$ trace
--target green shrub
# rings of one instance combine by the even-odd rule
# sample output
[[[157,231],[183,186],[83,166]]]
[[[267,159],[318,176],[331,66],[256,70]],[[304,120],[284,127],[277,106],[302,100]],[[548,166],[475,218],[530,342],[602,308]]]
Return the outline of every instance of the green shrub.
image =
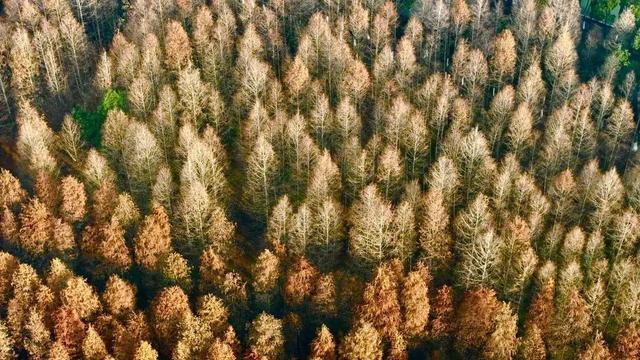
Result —
[[[88,111],[82,107],[78,106],[74,107],[72,111],[72,116],[78,123],[80,125],[82,137],[85,141],[95,147],[99,147],[101,139],[101,128],[106,118],[107,114],[111,109],[118,108],[122,110],[126,110],[126,93],[124,90],[110,89],[104,93],[104,95],[96,111]]]

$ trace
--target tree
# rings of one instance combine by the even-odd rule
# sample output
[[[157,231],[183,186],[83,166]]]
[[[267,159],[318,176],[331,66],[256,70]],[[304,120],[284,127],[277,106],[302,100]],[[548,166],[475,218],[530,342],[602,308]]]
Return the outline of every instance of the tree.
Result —
[[[382,359],[382,345],[380,336],[376,330],[372,325],[365,322],[360,323],[355,325],[350,332],[346,335],[341,344],[339,350],[339,357],[348,360],[362,360],[367,359],[374,360],[378,360]]]
[[[133,194],[146,194],[152,185],[160,166],[162,157],[162,152],[154,136],[146,125],[138,122],[131,122],[127,128],[123,140],[123,160],[125,172],[128,178],[130,189]]]
[[[170,71],[176,72],[183,68],[191,61],[192,51],[188,36],[181,24],[175,21],[169,21],[165,27],[165,64]]]
[[[495,166],[490,155],[490,151],[485,137],[478,129],[474,129],[462,139],[459,152],[456,157],[456,163],[461,181],[461,188],[465,190],[467,201],[470,200],[470,196],[477,193],[481,189],[489,182],[493,174]]]
[[[512,359],[516,352],[516,347],[518,342],[516,336],[517,330],[517,315],[514,315],[509,304],[502,303],[496,314],[495,323],[495,327],[483,349],[482,357],[486,359]]]
[[[116,275],[111,275],[108,280],[104,291],[102,295],[102,298],[106,308],[112,315],[119,317],[127,315],[135,310],[136,306],[136,292],[135,287]]]
[[[153,299],[151,310],[151,314],[153,321],[153,328],[161,344],[163,345],[162,350],[165,352],[170,353],[175,346],[178,335],[178,327],[181,321],[186,317],[191,316],[188,297],[180,287],[175,286],[162,289],[158,295]]]
[[[430,306],[428,294],[429,290],[430,275],[426,266],[422,263],[418,263],[416,267],[406,275],[400,293],[400,299],[402,307],[404,321],[402,328],[406,338],[418,342],[424,337],[427,332],[427,328],[430,311]]]
[[[516,358],[521,359],[543,360],[547,358],[545,347],[541,332],[536,325],[534,325],[526,329],[524,337],[518,346],[518,352]]]
[[[56,343],[60,343],[65,349],[69,356],[79,355],[82,341],[85,334],[85,324],[80,318],[76,311],[69,307],[65,306],[56,311],[53,316],[53,326],[55,338],[57,339]]]
[[[604,129],[603,140],[603,147],[602,152],[604,152],[603,156],[607,165],[612,166],[621,161],[627,153],[633,138],[633,133],[635,128],[633,118],[633,111],[629,102],[625,100],[619,103],[614,109]]]
[[[82,343],[82,349],[83,357],[88,360],[95,360],[104,359],[108,354],[105,343],[100,336],[90,324],[84,339]]]
[[[139,346],[136,351],[134,355],[134,360],[157,360],[158,358],[158,353],[151,345],[151,344],[146,341],[141,341]]]
[[[25,336],[25,348],[30,356],[30,358],[37,359],[44,359],[46,355],[47,349],[51,342],[50,333],[44,322],[43,316],[38,311],[32,310],[29,313],[26,323],[24,324]]]
[[[549,75],[552,90],[551,94],[552,98],[557,91],[558,84],[574,69],[577,56],[574,43],[571,37],[570,31],[567,27],[562,27],[557,39],[548,49],[544,61],[545,67]]]
[[[591,344],[580,354],[579,359],[583,359],[604,360],[613,359],[605,342],[603,338],[601,333],[597,333],[595,338]]]
[[[282,320],[276,318],[269,314],[263,312],[256,317],[251,323],[251,326],[249,330],[249,349],[258,356],[273,359],[277,359],[282,356],[284,348],[284,340],[282,324]]]
[[[198,303],[197,314],[201,321],[203,321],[215,335],[223,335],[228,326],[228,320],[229,312],[223,301],[218,297],[209,294],[198,299]]]
[[[626,326],[618,333],[613,350],[614,356],[615,358],[627,360],[632,359],[640,354],[640,335],[635,325],[631,324]]]
[[[20,215],[19,243],[26,251],[32,255],[41,255],[45,250],[45,248],[50,242],[53,217],[49,210],[38,199],[34,198],[24,207]]]
[[[466,292],[456,314],[456,323],[457,330],[455,336],[455,343],[457,348],[462,351],[473,349],[480,349],[489,339],[493,330],[495,320],[500,310],[501,306],[495,296],[495,292],[486,288],[479,288],[481,289]]]
[[[330,273],[319,276],[313,293],[310,300],[312,312],[326,318],[331,318],[336,316],[337,306],[336,281],[334,275],[331,273]]]
[[[72,222],[78,221],[83,219],[86,213],[85,207],[86,197],[84,186],[77,180],[73,177],[69,176],[63,179],[60,184],[61,188],[60,190],[61,198],[60,213],[65,221]]]
[[[343,209],[338,201],[331,199],[325,199],[318,207],[312,219],[312,236],[308,245],[308,254],[311,260],[322,269],[326,269],[334,267],[338,262],[344,248],[343,237],[344,239]]]
[[[87,75],[91,49],[88,42],[84,29],[71,14],[66,14],[60,19],[59,26],[65,60],[71,66],[75,85],[76,91],[80,92],[83,87],[83,78]]]
[[[17,99],[22,100],[27,100],[31,98],[36,90],[37,80],[39,76],[39,69],[35,51],[33,47],[32,41],[28,31],[22,27],[18,27],[14,31],[11,37],[12,51],[10,52],[9,65],[12,71],[11,82],[12,89]]]
[[[25,200],[27,193],[22,187],[19,181],[6,169],[0,169],[0,185],[4,190],[0,196],[0,205],[3,206],[12,207],[21,203]]]
[[[267,223],[269,216],[269,211],[275,199],[276,192],[275,188],[279,163],[272,146],[261,134],[247,160],[247,172],[246,183],[243,194],[243,200],[247,209],[255,218],[258,222]]]
[[[206,86],[202,81],[198,68],[192,66],[188,66],[179,71],[177,85],[180,107],[186,116],[184,120],[185,122],[189,122],[198,129],[201,126],[203,121],[203,116],[206,100]]]
[[[212,360],[216,359],[225,360],[235,360],[236,356],[231,346],[223,342],[218,339],[216,339],[209,349],[207,353],[207,360]]]
[[[426,194],[423,200],[424,214],[419,230],[419,244],[422,255],[430,269],[438,273],[445,270],[449,267],[452,260],[452,250],[453,240],[449,232],[449,218],[443,196],[442,191],[437,187],[431,187]]]
[[[390,229],[393,218],[393,213],[390,204],[380,197],[375,186],[369,185],[361,192],[360,199],[352,206],[351,211],[350,220],[352,225],[349,235],[349,252],[359,264],[366,266],[376,265],[389,257],[394,246],[393,239]]]
[[[380,190],[387,199],[393,200],[398,198],[401,182],[404,175],[404,168],[401,160],[399,151],[391,146],[386,146],[379,158],[377,169],[376,179],[379,185]]]
[[[381,336],[388,337],[393,333],[399,330],[402,319],[400,300],[398,297],[398,278],[400,275],[392,263],[386,263],[377,267],[374,278],[366,287],[363,295],[362,304],[358,307],[357,318],[361,321],[374,327]]]
[[[493,78],[500,86],[504,80],[509,80],[513,75],[515,70],[517,57],[516,48],[516,41],[510,29],[505,30],[496,37],[494,44],[493,58],[491,63],[492,67]]]
[[[159,258],[167,254],[171,251],[171,240],[169,219],[164,209],[161,205],[154,205],[151,212],[143,221],[134,240],[134,252],[137,263],[147,270],[152,270],[156,269]]]
[[[533,118],[527,104],[523,103],[518,106],[515,111],[508,126],[506,135],[508,148],[516,156],[520,158],[526,158],[528,150],[531,146],[531,142],[533,127]]]
[[[30,103],[26,102],[22,102],[18,107],[18,115],[17,119],[18,127],[18,134],[16,142],[16,149],[18,153],[32,175],[42,172],[50,173],[54,171],[57,165],[51,153],[51,147],[54,142],[54,135],[44,119]]]
[[[598,178],[592,190],[586,194],[586,199],[593,210],[589,217],[590,223],[593,229],[601,229],[606,227],[611,219],[613,214],[619,209],[621,205],[623,188],[622,184],[615,168],[613,168]]]
[[[311,353],[308,359],[315,360],[336,360],[336,345],[333,336],[328,328],[323,324],[318,330],[314,339],[311,345]]]
[[[0,359],[5,360],[9,360],[15,358],[15,354],[13,348],[13,342],[9,334],[9,331],[4,321],[0,322]]]
[[[319,274],[318,270],[303,257],[299,257],[294,262],[289,269],[283,286],[284,299],[288,306],[294,307],[298,307],[308,300],[311,295]]]
[[[264,298],[265,302],[269,305],[273,295],[277,290],[278,283],[281,275],[280,262],[279,258],[273,254],[268,250],[264,250],[258,257],[253,269],[253,288],[260,298]]]
[[[67,281],[66,285],[60,293],[60,298],[62,305],[74,311],[83,320],[87,320],[93,318],[93,316],[101,310],[101,304],[97,295],[93,287],[87,283],[86,279],[79,277],[73,277]]]

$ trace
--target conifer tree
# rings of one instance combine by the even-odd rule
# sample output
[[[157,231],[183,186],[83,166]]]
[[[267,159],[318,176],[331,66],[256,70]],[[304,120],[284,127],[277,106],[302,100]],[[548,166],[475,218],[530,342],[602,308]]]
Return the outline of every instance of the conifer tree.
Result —
[[[243,193],[243,200],[248,211],[260,222],[265,223],[269,217],[269,211],[276,198],[275,186],[277,185],[277,173],[279,162],[274,152],[272,145],[263,136],[259,136],[252,151],[247,161],[247,175],[245,189]]]
[[[282,320],[278,319],[267,313],[261,313],[252,321],[249,333],[249,349],[258,356],[273,359],[278,359],[282,356],[284,348],[284,340],[282,324]]]
[[[336,345],[333,336],[328,328],[323,324],[318,330],[314,339],[311,345],[311,353],[309,358],[313,360],[336,360]]]

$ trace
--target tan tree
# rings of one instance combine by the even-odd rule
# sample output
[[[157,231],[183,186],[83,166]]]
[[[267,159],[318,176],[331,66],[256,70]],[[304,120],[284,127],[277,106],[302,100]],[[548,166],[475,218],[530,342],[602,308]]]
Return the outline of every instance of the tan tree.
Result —
[[[158,360],[158,352],[153,348],[149,342],[145,341],[141,341],[139,347],[137,348],[133,360]]]
[[[633,134],[635,128],[633,118],[633,111],[628,101],[621,101],[614,109],[604,129],[603,140],[603,154],[607,165],[612,166],[619,162],[625,157],[632,142]]]
[[[69,176],[63,178],[60,184],[60,193],[61,197],[60,214],[66,222],[71,222],[79,221],[83,219],[86,213],[85,205],[86,203],[86,194],[83,185],[73,177]]]
[[[285,338],[284,340],[282,320],[278,319],[271,315],[263,312],[256,317],[251,323],[249,331],[249,350],[258,356],[273,359],[278,359],[283,355]]]
[[[536,325],[531,325],[533,326],[527,328],[523,337],[518,346],[518,351],[516,357],[518,359],[522,359],[543,360],[547,358],[545,344],[540,331]]]
[[[27,195],[26,191],[22,187],[19,181],[11,174],[9,170],[5,169],[0,169],[0,186],[4,190],[0,196],[0,205],[3,206],[12,207],[24,201]]]
[[[399,283],[398,285],[399,270],[395,267],[393,263],[386,263],[379,266],[375,271],[375,276],[371,282],[366,286],[363,296],[362,303],[358,309],[357,317],[360,320],[374,326],[380,335],[386,337],[399,330],[402,321],[401,306],[398,294]]]
[[[45,205],[37,199],[34,198],[23,208],[20,217],[19,241],[21,246],[29,253],[33,255],[41,255],[44,251],[49,242],[51,237],[52,223],[53,219],[52,215]]]
[[[76,356],[80,354],[82,341],[85,333],[85,323],[80,318],[78,314],[71,307],[63,306],[54,313],[53,318],[53,327],[56,340],[64,347],[69,356]]]
[[[303,257],[298,257],[288,270],[283,289],[285,302],[290,306],[294,307],[302,305],[311,295],[315,284],[319,275],[319,271]]]
[[[243,194],[243,201],[245,205],[250,212],[258,221],[267,222],[269,217],[269,211],[272,205],[275,201],[275,189],[278,172],[279,162],[274,151],[272,146],[267,139],[260,135],[257,140],[252,152],[247,160],[247,168],[246,183]]]
[[[444,271],[449,267],[452,260],[452,250],[453,240],[449,231],[449,217],[442,192],[438,187],[432,186],[426,194],[423,200],[423,209],[424,215],[419,230],[419,243],[421,254],[430,268],[437,272]]]
[[[420,341],[426,335],[430,311],[429,296],[428,298],[430,277],[429,271],[423,263],[419,263],[416,267],[405,276],[400,293],[400,297],[404,321],[402,327],[402,332],[408,340],[412,340],[416,343]]]
[[[13,341],[9,335],[9,331],[4,321],[0,322],[0,359],[7,360],[15,358],[15,355]]]
[[[624,327],[617,335],[613,349],[613,353],[615,358],[627,360],[632,359],[640,355],[640,334],[637,329],[635,325],[631,324]]]
[[[545,67],[551,78],[551,82],[552,96],[558,91],[557,87],[561,83],[563,79],[570,71],[574,69],[577,56],[574,43],[571,37],[570,31],[566,28],[562,28],[556,40],[548,49],[544,61]]]
[[[167,254],[171,251],[171,239],[169,218],[164,208],[160,205],[154,205],[151,212],[143,221],[134,240],[134,251],[136,262],[144,268],[148,270],[152,270],[156,269],[159,258]]]
[[[516,45],[516,41],[511,30],[507,29],[500,33],[496,38],[494,43],[493,56],[491,60],[492,76],[495,81],[500,85],[504,81],[508,81],[513,75],[515,70],[517,58]]]
[[[597,333],[595,338],[580,354],[578,359],[584,360],[582,359],[603,360],[608,360],[613,359],[612,355],[609,350],[607,345],[603,338],[601,333]]]
[[[100,311],[102,306],[95,290],[84,278],[78,277],[73,277],[67,281],[65,286],[60,293],[60,298],[62,305],[77,313],[80,318],[84,320],[90,319]]]
[[[466,292],[456,314],[456,324],[457,330],[455,336],[455,343],[457,348],[462,351],[481,348],[489,339],[494,327],[494,320],[498,314],[500,308],[500,304],[496,298],[494,291],[484,288]]]
[[[12,50],[10,53],[9,65],[12,70],[11,85],[14,93],[17,98],[26,100],[31,98],[36,90],[37,80],[39,76],[39,69],[35,51],[33,47],[32,41],[28,31],[22,27],[16,28],[11,36]]]
[[[188,35],[180,23],[176,21],[171,21],[166,24],[164,31],[165,33],[164,47],[165,53],[165,64],[169,70],[176,72],[183,68],[191,61],[192,51]]]
[[[268,250],[264,250],[258,257],[253,269],[253,289],[257,292],[260,299],[269,304],[272,296],[274,295],[277,289],[281,273],[280,262],[279,258]]]
[[[36,109],[33,105],[28,102],[21,102],[18,107],[17,123],[18,125],[18,133],[16,141],[16,149],[21,158],[25,163],[26,167],[34,177],[40,172],[51,173],[55,170],[57,165],[52,153],[51,148],[54,142],[54,134],[47,124],[44,118]]]
[[[336,345],[333,336],[328,328],[323,324],[318,330],[314,339],[311,345],[311,353],[309,357],[310,360],[336,360]]]
[[[394,246],[393,239],[390,229],[393,218],[393,213],[389,203],[381,198],[375,186],[369,184],[361,193],[360,199],[352,206],[351,211],[350,220],[352,225],[349,235],[349,253],[362,265],[369,266],[377,264],[381,262],[389,257]]]
[[[176,344],[180,323],[184,318],[192,315],[190,310],[188,297],[180,287],[175,286],[164,288],[154,299],[151,308],[151,313],[153,321],[153,329],[163,347],[162,351],[170,353]]]
[[[105,304],[106,310],[116,317],[127,315],[136,309],[136,292],[135,287],[116,275],[111,275],[108,280],[104,291],[102,294],[103,303]]]
[[[106,346],[103,340],[93,327],[94,326],[89,325],[89,326],[84,339],[82,343],[82,350],[83,358],[89,360],[97,360],[104,359],[108,354]]]
[[[518,342],[516,336],[517,330],[517,315],[513,313],[509,304],[505,303],[501,303],[495,318],[495,327],[483,349],[482,357],[486,359],[512,359],[516,352],[516,347]]]
[[[25,337],[25,342],[24,346],[31,358],[36,359],[45,359],[48,347],[50,346],[51,340],[50,332],[44,322],[44,316],[35,310],[31,310],[24,325]]]
[[[340,358],[347,360],[362,360],[366,359],[375,360],[381,360],[383,355],[381,339],[380,336],[374,327],[370,324],[363,322],[355,325],[349,333],[345,337],[340,345],[339,352]]]

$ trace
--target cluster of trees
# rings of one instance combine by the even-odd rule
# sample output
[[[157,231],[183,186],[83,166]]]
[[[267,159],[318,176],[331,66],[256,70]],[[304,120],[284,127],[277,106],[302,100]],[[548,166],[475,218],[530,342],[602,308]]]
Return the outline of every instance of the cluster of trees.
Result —
[[[0,360],[11,359],[281,359],[290,358],[362,360],[424,358],[540,359],[637,359],[640,355],[640,170],[633,105],[637,90],[634,72],[625,69],[616,50],[633,36],[635,16],[626,10],[599,46],[582,34],[577,0],[519,0],[506,8],[501,0],[417,0],[406,18],[391,1],[164,0],[160,1],[6,0],[0,23],[0,130],[11,170],[0,169]],[[590,55],[595,50],[605,59],[597,71],[582,71]]]

